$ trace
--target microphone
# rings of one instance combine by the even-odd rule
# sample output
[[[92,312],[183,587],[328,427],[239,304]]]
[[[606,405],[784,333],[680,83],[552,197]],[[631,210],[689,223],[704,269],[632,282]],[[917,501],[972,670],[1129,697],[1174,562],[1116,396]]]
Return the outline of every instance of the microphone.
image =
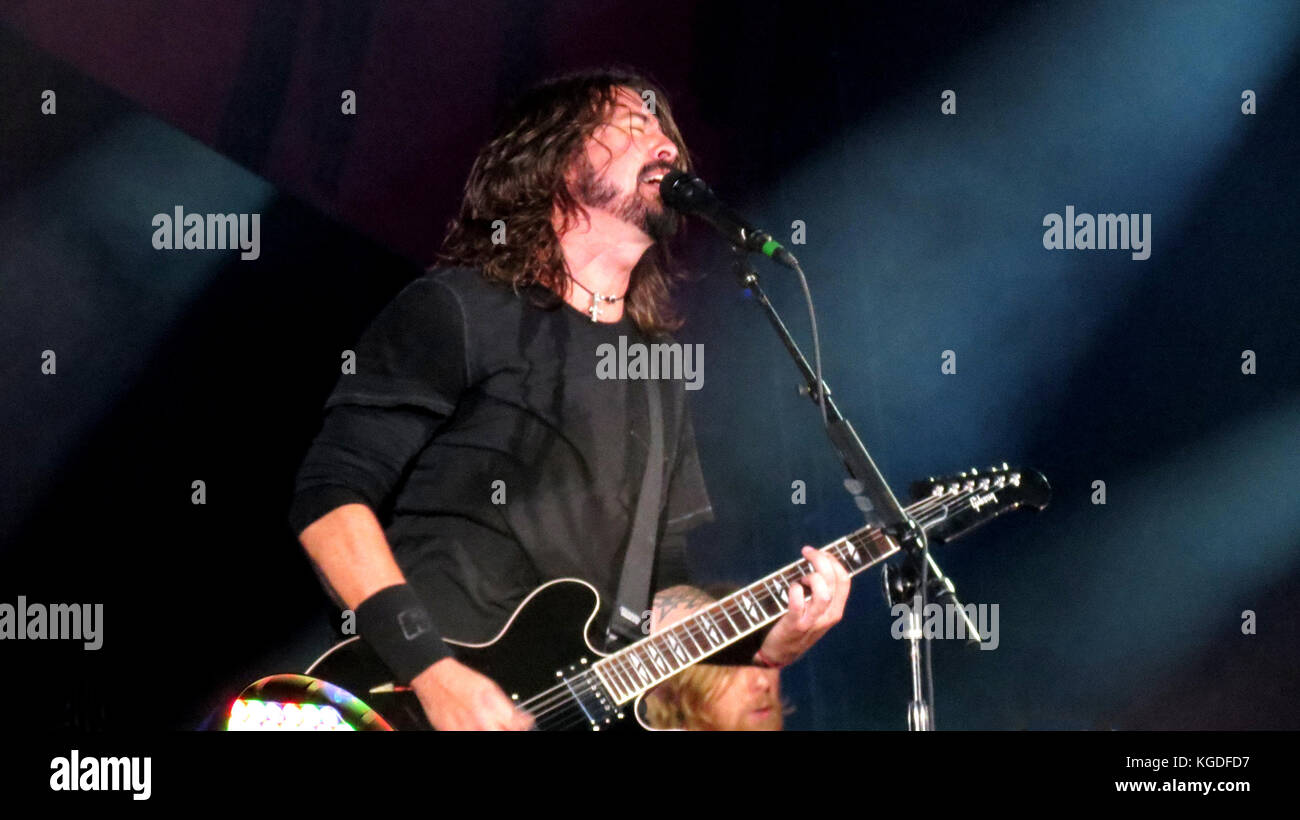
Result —
[[[735,246],[751,252],[760,253],[787,267],[797,268],[798,264],[796,258],[766,232],[756,228],[722,203],[704,181],[698,177],[681,171],[672,171],[665,176],[660,185],[660,192],[664,203],[680,213],[697,216],[707,222]]]

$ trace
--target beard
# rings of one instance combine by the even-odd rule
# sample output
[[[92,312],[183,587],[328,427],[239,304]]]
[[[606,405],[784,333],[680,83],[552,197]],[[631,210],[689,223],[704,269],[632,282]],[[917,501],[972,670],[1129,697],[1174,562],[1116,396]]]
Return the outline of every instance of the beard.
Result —
[[[636,226],[648,236],[657,241],[670,238],[677,232],[680,222],[680,216],[657,199],[648,199],[643,196],[639,184],[633,193],[623,195],[609,182],[601,178],[588,157],[584,156],[574,186],[573,194],[578,203],[586,207],[604,210],[623,221]]]

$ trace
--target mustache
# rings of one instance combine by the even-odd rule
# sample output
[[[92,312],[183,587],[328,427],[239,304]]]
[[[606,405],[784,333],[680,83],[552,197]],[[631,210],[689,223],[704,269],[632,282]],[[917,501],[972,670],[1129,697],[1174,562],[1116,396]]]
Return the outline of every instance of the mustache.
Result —
[[[675,165],[666,161],[661,160],[652,162],[643,167],[637,178],[641,178],[648,174],[658,171],[662,171],[666,173],[677,170],[681,170]]]

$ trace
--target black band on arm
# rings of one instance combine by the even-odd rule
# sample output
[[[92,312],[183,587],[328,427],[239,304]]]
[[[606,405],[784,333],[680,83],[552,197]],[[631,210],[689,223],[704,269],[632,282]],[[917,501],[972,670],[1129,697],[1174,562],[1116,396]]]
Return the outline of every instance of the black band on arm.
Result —
[[[453,654],[442,640],[432,618],[409,584],[396,584],[380,590],[362,602],[356,609],[358,632],[397,677],[396,683],[405,685],[434,663]]]

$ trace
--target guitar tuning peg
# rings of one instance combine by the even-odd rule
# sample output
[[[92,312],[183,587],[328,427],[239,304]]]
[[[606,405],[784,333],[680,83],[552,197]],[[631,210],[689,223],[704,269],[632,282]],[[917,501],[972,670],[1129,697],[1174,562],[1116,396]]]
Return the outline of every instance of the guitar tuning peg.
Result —
[[[1001,466],[1003,471],[1007,471],[1010,469],[1008,464],[1004,461]]]
[[[978,475],[978,471],[977,468],[973,467],[970,469],[970,473],[972,476],[977,475]]]

